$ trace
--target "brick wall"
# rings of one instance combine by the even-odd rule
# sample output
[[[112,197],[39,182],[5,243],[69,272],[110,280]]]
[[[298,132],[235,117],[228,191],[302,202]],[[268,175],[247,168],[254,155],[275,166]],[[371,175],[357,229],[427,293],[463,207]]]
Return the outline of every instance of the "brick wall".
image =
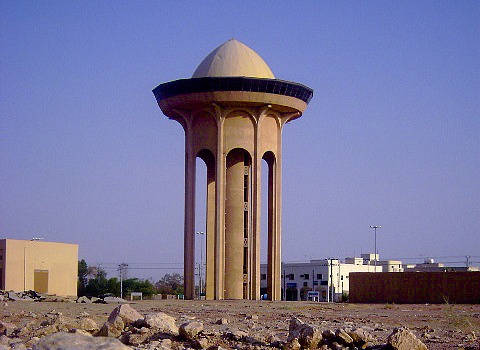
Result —
[[[443,303],[447,301],[450,303],[480,303],[480,272],[417,272],[385,273],[350,273],[349,278],[350,282],[349,295],[350,302],[355,303]]]

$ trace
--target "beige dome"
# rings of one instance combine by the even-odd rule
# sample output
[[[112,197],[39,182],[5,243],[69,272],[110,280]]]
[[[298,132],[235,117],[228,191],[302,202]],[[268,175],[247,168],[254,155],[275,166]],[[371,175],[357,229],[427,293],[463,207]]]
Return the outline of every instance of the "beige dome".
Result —
[[[257,53],[247,46],[235,39],[231,39],[215,49],[202,61],[193,74],[192,78],[209,77],[241,77],[264,78],[275,79],[274,75],[266,63]]]

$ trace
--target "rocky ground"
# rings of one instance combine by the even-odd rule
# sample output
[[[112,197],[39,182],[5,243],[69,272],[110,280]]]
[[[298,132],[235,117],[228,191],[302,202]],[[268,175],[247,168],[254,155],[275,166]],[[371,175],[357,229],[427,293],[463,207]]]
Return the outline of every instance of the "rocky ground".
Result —
[[[138,301],[121,304],[76,303],[71,301],[56,301],[53,297],[40,302],[0,300],[0,349],[142,349],[305,349],[309,348],[330,349],[399,349],[403,350],[424,349],[480,349],[480,305],[411,305],[327,303],[302,302],[236,301],[194,301],[172,300]]]

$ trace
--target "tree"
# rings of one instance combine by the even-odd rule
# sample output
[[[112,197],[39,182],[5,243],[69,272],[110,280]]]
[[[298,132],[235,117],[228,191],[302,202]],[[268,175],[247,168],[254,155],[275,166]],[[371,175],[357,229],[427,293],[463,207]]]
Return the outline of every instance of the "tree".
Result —
[[[81,296],[85,295],[86,287],[87,284],[88,268],[87,264],[83,258],[82,260],[78,262],[78,271],[77,292],[77,296]]]
[[[165,274],[164,277],[155,284],[155,287],[160,294],[183,294],[184,291],[183,286],[183,276],[177,273],[171,274]]]
[[[86,287],[85,294],[89,296],[99,297],[100,296],[107,293],[110,293],[105,271],[99,267],[96,270],[96,277],[88,280]]]
[[[132,292],[142,292],[143,296],[150,296],[156,293],[156,290],[154,285],[147,279],[148,280],[143,280],[136,278],[132,278],[124,280],[123,279],[123,284],[124,294],[128,294]]]

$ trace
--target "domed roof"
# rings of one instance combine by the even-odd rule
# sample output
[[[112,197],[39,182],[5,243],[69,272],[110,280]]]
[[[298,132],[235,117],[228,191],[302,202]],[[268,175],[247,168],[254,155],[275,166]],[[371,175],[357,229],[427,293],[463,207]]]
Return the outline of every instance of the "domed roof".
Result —
[[[264,78],[275,79],[273,73],[263,59],[253,50],[244,44],[234,39],[231,39],[215,49],[202,61],[193,74],[192,78],[209,77],[241,77]]]

